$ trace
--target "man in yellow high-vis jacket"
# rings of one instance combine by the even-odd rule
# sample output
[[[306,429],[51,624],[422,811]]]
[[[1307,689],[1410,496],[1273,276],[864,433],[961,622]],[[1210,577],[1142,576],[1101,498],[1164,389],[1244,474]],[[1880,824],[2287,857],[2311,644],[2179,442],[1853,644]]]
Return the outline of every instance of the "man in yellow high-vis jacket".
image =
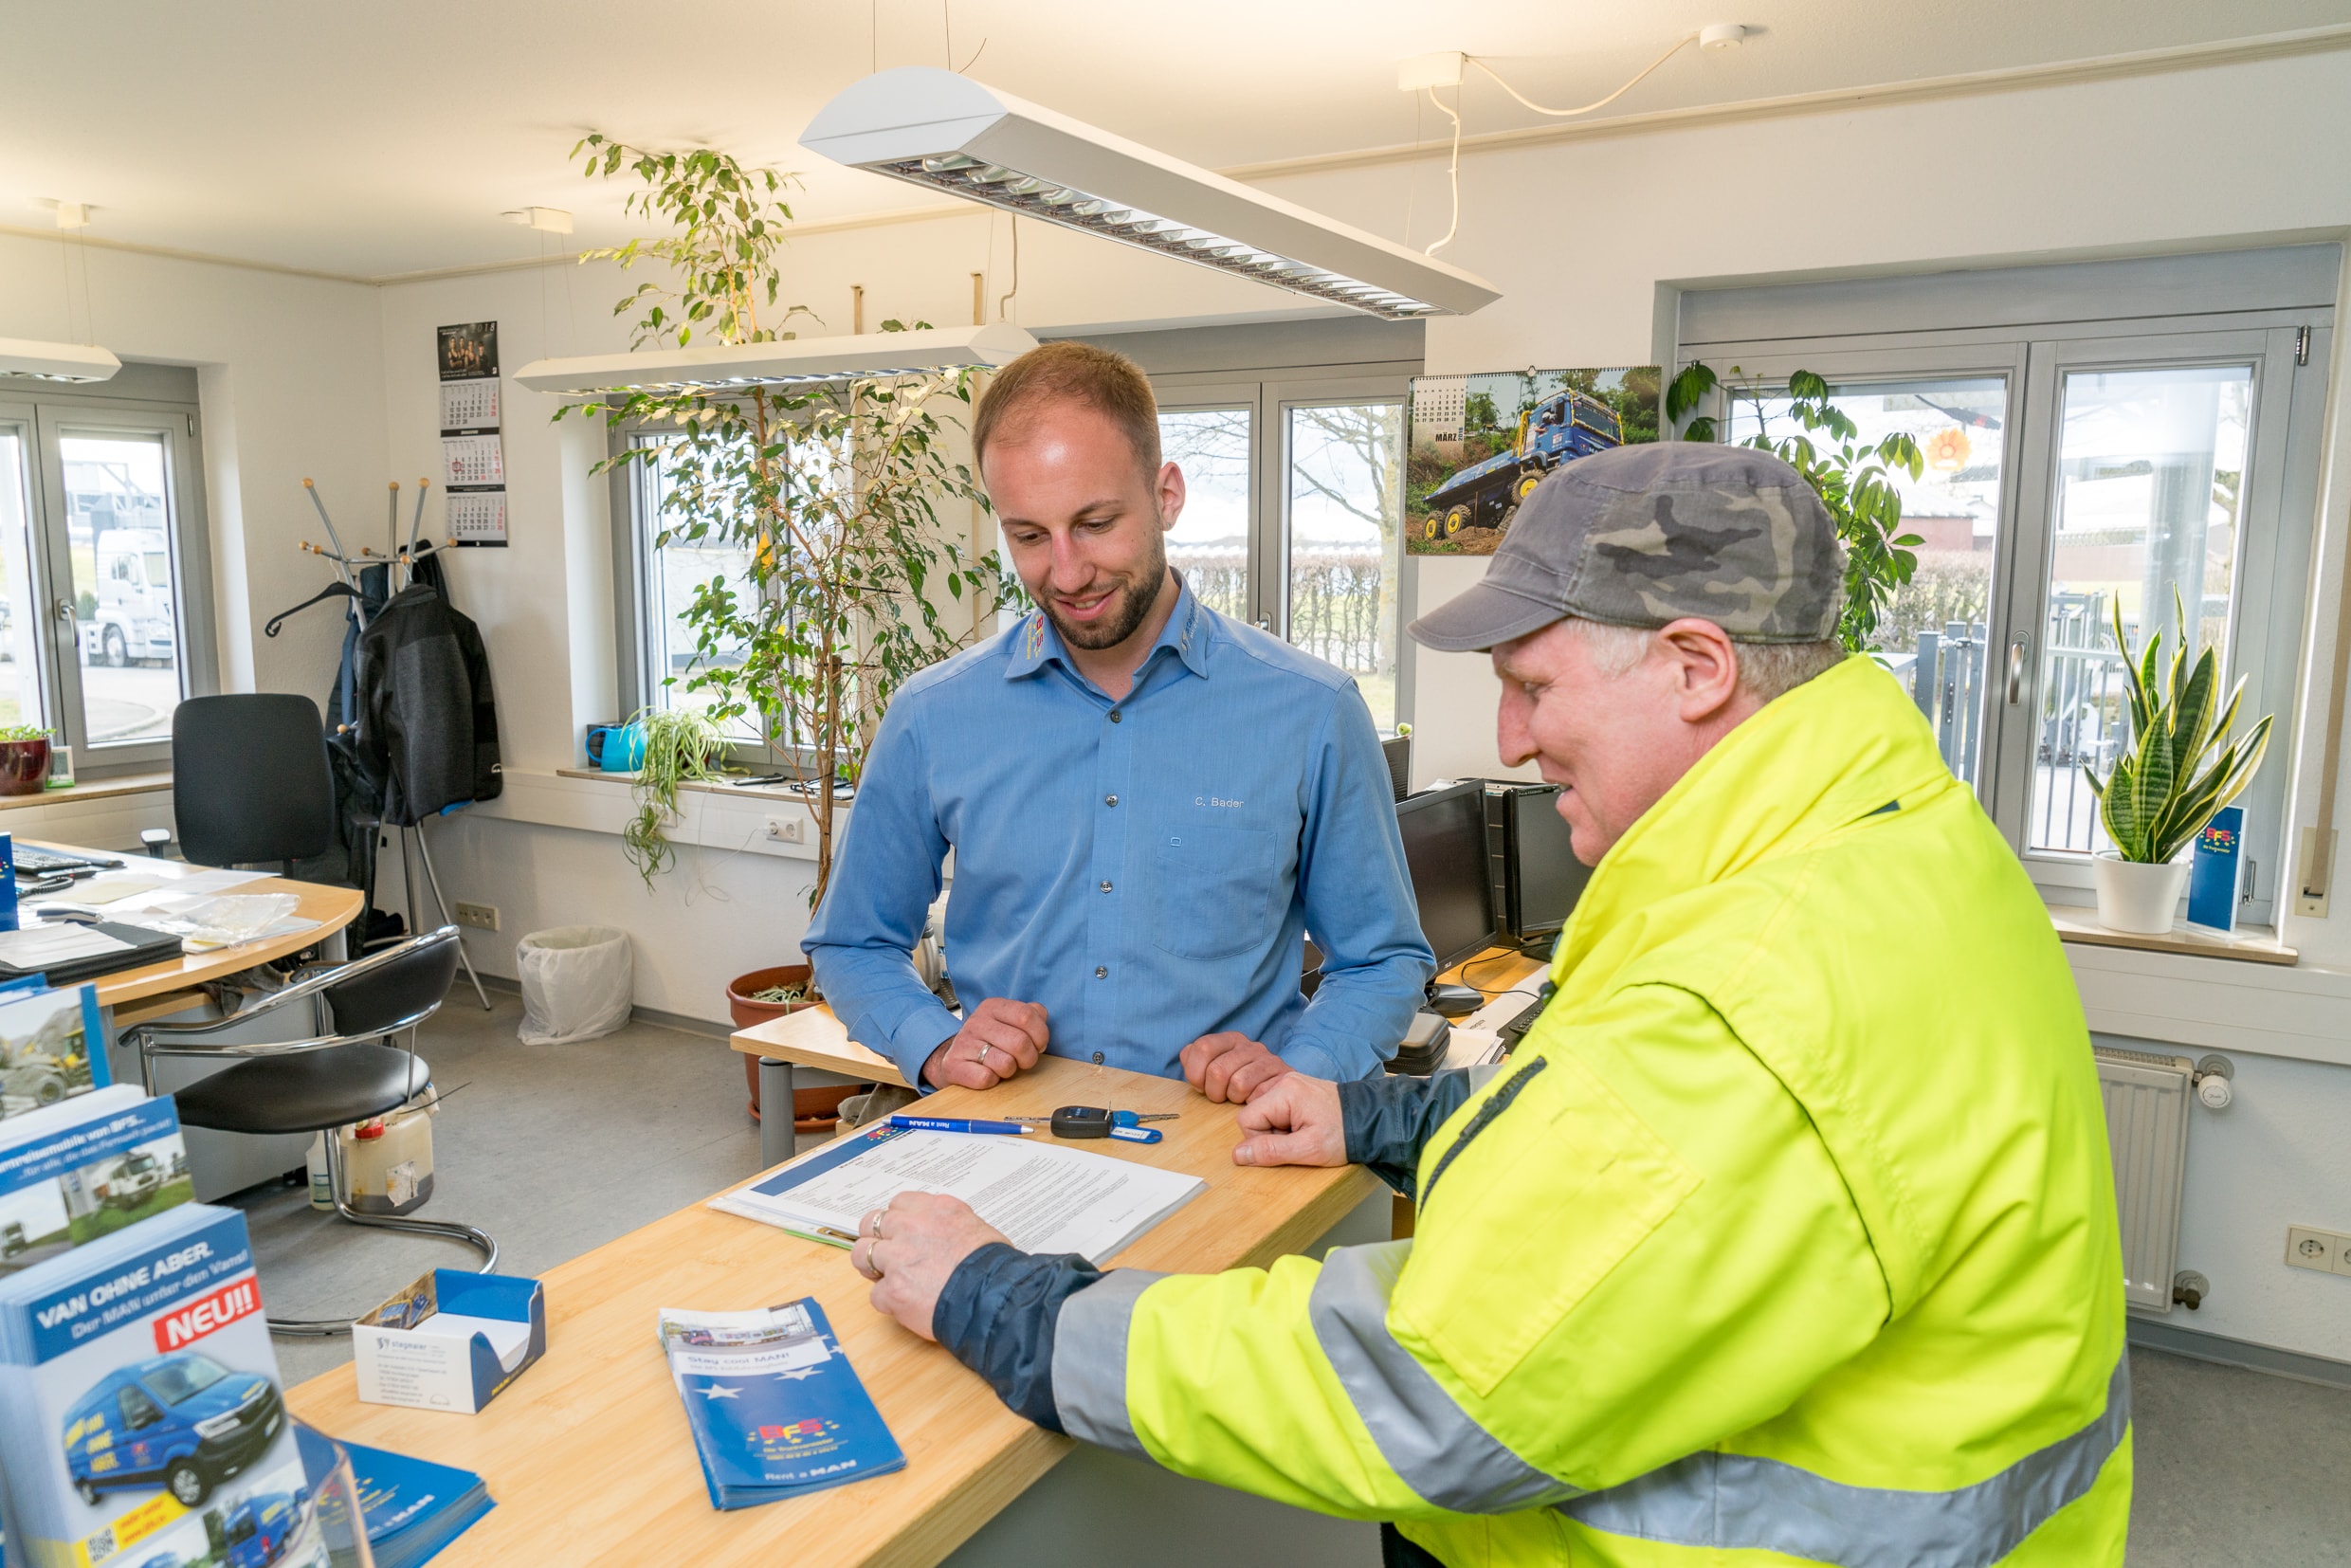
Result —
[[[1594,875],[1556,950],[1554,998],[1513,1055],[1495,1069],[1338,1085],[1289,1074],[1241,1108],[1243,1163],[1364,1161],[1419,1200],[1416,1238],[1213,1276],[1160,1276],[1019,1252],[953,1199],[906,1196],[870,1216],[854,1256],[880,1307],[951,1349],[1032,1420],[1190,1474],[1328,1513],[1383,1521],[1390,1563],[1836,1564],[1856,1568],[2121,1564],[2132,1465],[2119,1239],[2100,1099],[2081,1009],[2051,926],[2025,875],[1897,684],[1871,661],[1836,654],[1843,556],[1818,499],[1785,464],[1749,450],[1671,444],[1603,452],[1556,472],[1526,501],[1483,582],[1412,627],[1425,645],[1494,652],[1504,760],[1537,760]]]

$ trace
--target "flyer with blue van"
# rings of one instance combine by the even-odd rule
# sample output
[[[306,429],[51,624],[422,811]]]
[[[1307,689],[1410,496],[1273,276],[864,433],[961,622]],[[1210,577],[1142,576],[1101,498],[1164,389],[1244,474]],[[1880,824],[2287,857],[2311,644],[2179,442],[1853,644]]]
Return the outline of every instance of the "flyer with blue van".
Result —
[[[326,1568],[327,1560],[282,1393],[242,1213],[191,1202],[0,1281],[0,1445],[9,1453],[9,1556],[39,1568],[91,1568],[100,1563],[146,1564],[151,1559],[235,1563],[240,1568]]]

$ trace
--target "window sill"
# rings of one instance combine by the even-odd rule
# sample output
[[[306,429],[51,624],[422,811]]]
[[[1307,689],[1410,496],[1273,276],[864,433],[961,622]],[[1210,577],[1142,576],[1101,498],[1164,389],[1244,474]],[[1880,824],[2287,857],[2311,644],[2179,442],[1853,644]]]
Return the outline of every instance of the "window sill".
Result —
[[[2197,930],[2176,924],[2170,933],[2144,935],[2114,931],[2098,923],[2089,911],[2053,905],[2048,912],[2063,941],[2091,946],[2131,949],[2138,951],[2292,967],[2300,959],[2296,949],[2282,944],[2272,928],[2249,926],[2228,935]]]
[[[101,799],[130,794],[170,791],[173,776],[168,772],[133,774],[82,781],[67,787],[47,789],[36,794],[0,795],[0,811]]]
[[[682,792],[706,793],[727,798],[748,798],[812,807],[812,799],[783,785],[767,786],[735,785],[688,780],[680,786]],[[555,769],[556,777],[632,785],[639,775],[633,772],[611,773],[599,769]],[[845,811],[853,803],[848,799],[837,799],[836,811]]]
[[[681,793],[682,820],[670,826],[666,835],[678,847],[811,862],[816,855],[816,830],[806,801],[775,789],[742,789],[689,784]],[[611,835],[620,835],[636,814],[629,786],[636,775],[570,768],[548,771],[507,766],[501,769],[503,787],[499,797],[465,808],[466,817],[508,821]],[[778,819],[800,832],[796,839],[768,837],[768,823]],[[846,823],[849,802],[836,803],[835,832]]]

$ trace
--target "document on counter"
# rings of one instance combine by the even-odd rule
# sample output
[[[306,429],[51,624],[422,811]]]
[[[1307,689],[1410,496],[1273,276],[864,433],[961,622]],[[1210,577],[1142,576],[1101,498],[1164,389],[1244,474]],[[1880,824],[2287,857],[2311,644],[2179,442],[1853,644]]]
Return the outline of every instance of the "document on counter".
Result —
[[[1098,1267],[1207,1188],[1204,1180],[1136,1161],[1076,1150],[1034,1140],[879,1127],[843,1138],[758,1180],[710,1200],[710,1207],[809,1235],[854,1233],[863,1215],[908,1191],[958,1196],[1024,1251],[1076,1252]]]
[[[131,944],[106,933],[80,924],[61,922],[0,933],[0,962],[18,970],[40,970],[74,959],[131,950]]]

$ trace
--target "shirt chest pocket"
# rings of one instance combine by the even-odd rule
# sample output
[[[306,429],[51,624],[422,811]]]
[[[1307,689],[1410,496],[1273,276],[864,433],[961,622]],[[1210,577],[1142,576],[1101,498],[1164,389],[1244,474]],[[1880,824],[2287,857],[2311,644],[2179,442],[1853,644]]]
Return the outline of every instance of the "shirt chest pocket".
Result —
[[[1160,838],[1154,854],[1155,898],[1148,913],[1155,946],[1177,957],[1202,959],[1227,957],[1247,952],[1267,940],[1279,907],[1286,909],[1289,879],[1279,875],[1278,843],[1273,832],[1264,829],[1190,827]]]

